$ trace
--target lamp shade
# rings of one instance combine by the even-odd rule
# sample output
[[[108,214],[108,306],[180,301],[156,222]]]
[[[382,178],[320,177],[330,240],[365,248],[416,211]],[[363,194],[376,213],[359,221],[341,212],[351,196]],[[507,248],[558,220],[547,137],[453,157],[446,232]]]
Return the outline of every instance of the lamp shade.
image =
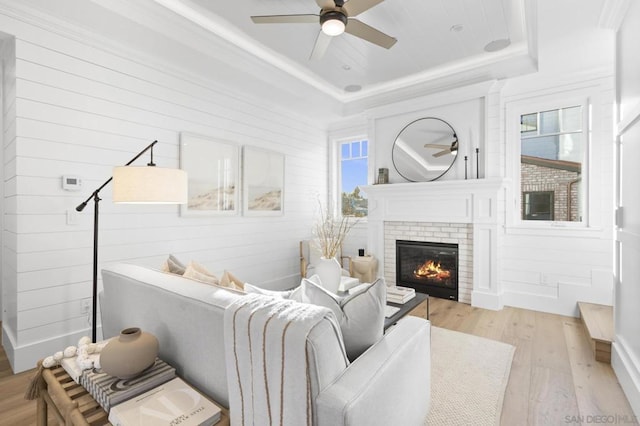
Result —
[[[162,168],[154,166],[123,166],[114,168],[113,175],[113,203],[147,204],[187,204],[187,173],[181,169]]]

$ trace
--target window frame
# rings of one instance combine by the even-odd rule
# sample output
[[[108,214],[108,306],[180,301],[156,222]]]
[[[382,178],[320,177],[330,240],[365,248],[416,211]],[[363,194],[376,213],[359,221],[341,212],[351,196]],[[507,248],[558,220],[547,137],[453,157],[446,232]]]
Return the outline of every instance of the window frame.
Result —
[[[508,225],[521,228],[555,228],[559,227],[575,229],[584,229],[593,227],[592,214],[594,208],[591,204],[591,180],[592,176],[591,161],[593,153],[592,140],[593,125],[592,116],[592,102],[589,94],[575,94],[560,93],[550,95],[528,98],[506,103],[505,107],[506,131],[506,149],[508,162],[507,175],[513,183],[512,191],[513,211],[508,216]],[[582,106],[582,141],[585,151],[583,159],[581,179],[584,186],[581,202],[582,221],[541,220],[524,220],[521,208],[524,204],[521,177],[521,128],[520,117],[529,114],[566,108],[576,106]]]
[[[346,142],[350,142],[367,140],[367,185],[370,185],[372,181],[373,148],[371,139],[365,129],[354,129],[354,130],[331,134],[329,138],[329,153],[328,157],[329,163],[329,198],[332,205],[331,209],[336,217],[342,217],[342,199],[341,182],[342,178],[341,171],[341,145]],[[369,215],[358,218],[358,222],[366,222]]]

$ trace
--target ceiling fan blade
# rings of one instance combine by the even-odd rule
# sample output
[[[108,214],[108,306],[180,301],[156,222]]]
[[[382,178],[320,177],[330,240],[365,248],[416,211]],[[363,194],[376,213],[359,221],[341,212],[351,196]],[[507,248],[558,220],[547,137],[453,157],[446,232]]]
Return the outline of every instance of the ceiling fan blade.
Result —
[[[297,15],[278,15],[256,16],[251,16],[252,21],[257,24],[285,23],[319,23],[319,15],[307,14],[299,14]]]
[[[344,3],[343,7],[347,12],[348,16],[353,17],[357,16],[358,14],[362,13],[371,8],[384,1],[385,0],[349,0]],[[318,4],[322,0],[317,0]]]
[[[451,153],[451,151],[450,149],[446,149],[446,150],[441,151],[434,154],[433,153],[433,157],[440,157]]]
[[[326,35],[323,31],[319,31],[314,47],[310,56],[310,60],[318,60],[322,58],[327,50],[330,43],[333,37]]]
[[[426,148],[447,149],[451,148],[450,147],[450,145],[448,145],[427,143],[423,146]]]
[[[332,8],[336,7],[334,0],[316,0],[317,5],[322,9],[325,9]]]
[[[389,49],[397,42],[397,39],[386,34],[356,19],[349,18],[345,30],[345,32],[365,40],[382,47]]]

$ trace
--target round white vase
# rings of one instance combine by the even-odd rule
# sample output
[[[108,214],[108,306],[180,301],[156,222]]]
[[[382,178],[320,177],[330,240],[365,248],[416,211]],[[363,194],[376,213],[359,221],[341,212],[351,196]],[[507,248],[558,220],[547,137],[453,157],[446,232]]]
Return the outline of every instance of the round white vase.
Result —
[[[327,259],[323,257],[321,257],[315,267],[314,273],[318,275],[321,281],[323,288],[332,293],[337,294],[341,279],[342,273],[342,269],[338,261],[334,258]]]

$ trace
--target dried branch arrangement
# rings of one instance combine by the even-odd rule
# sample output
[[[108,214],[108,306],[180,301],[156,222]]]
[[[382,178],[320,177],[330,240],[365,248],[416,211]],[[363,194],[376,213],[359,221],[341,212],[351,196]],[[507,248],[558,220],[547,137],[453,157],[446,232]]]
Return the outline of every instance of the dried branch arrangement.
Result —
[[[333,258],[337,255],[345,239],[349,232],[358,221],[351,221],[348,216],[344,216],[337,218],[331,214],[328,208],[324,208],[319,200],[320,210],[320,216],[314,227],[315,242],[319,247],[323,257],[328,259]]]

